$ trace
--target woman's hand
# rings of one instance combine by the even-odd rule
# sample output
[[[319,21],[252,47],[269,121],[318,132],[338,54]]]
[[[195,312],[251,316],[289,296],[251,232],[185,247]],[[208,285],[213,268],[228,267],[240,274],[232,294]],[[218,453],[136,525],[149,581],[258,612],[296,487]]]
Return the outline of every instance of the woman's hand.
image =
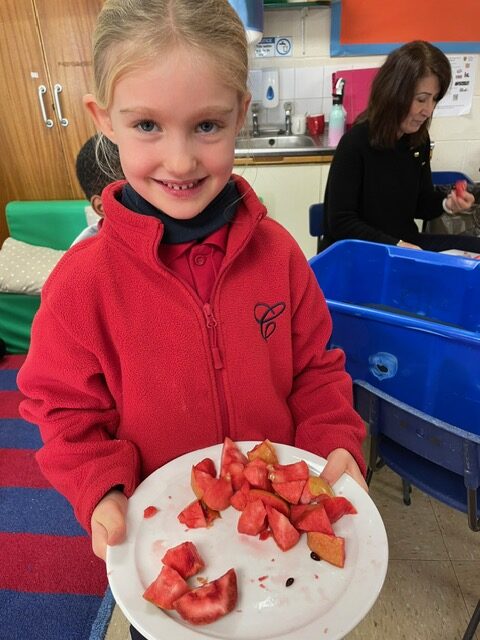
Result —
[[[107,493],[97,505],[92,514],[91,522],[92,540],[92,546],[94,554],[105,561],[107,544],[112,545],[120,544],[125,539],[126,531],[126,523],[125,519],[127,508],[127,497],[120,491],[114,489]]]
[[[471,208],[475,201],[473,194],[466,190],[459,192],[459,194],[454,190],[452,190],[445,199],[445,203],[448,209],[454,214],[459,213]]]
[[[344,473],[346,473],[352,477],[364,490],[368,492],[368,486],[353,456],[345,449],[341,448],[333,450],[328,456],[326,464],[320,476],[332,486],[340,477]]]
[[[405,242],[402,240],[400,240],[397,244],[396,246],[404,248],[408,248],[412,249],[421,250],[421,247],[411,243]]]

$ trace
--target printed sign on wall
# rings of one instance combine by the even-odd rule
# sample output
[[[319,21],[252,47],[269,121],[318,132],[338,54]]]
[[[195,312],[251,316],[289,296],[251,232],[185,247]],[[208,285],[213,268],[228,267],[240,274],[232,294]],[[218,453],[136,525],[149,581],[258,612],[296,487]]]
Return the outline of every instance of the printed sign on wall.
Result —
[[[255,57],[259,58],[264,57],[288,57],[292,56],[292,38],[284,36],[278,36],[274,37],[263,37],[255,48]]]

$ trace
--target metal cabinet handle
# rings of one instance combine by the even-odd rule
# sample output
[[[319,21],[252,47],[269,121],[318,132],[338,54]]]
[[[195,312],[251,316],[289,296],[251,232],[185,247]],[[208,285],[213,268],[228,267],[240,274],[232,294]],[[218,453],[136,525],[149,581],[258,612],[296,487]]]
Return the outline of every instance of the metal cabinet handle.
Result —
[[[54,84],[54,97],[56,113],[59,120],[61,126],[66,127],[69,123],[68,119],[63,117],[61,111],[59,96],[63,89],[61,84]]]
[[[47,91],[46,85],[40,85],[37,90],[40,106],[42,117],[46,127],[49,128],[53,127],[54,123],[52,119],[47,118],[47,116],[43,98],[43,96]]]

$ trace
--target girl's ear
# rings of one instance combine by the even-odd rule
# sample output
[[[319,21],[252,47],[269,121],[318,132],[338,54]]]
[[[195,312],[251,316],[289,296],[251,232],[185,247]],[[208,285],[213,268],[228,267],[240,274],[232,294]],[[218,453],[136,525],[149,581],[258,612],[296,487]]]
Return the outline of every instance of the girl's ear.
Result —
[[[238,118],[237,122],[236,133],[238,135],[244,124],[246,115],[251,101],[251,94],[247,92],[240,102],[240,106]]]
[[[83,102],[86,109],[92,118],[98,130],[102,132],[105,136],[115,143],[115,135],[109,114],[107,110],[99,106],[92,94],[88,94],[83,97]]]

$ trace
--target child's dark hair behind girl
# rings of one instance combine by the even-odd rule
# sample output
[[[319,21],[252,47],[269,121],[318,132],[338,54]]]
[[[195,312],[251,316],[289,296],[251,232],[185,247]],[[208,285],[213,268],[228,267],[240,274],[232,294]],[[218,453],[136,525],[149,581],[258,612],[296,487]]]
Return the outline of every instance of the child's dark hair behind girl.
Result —
[[[94,135],[87,140],[79,151],[76,161],[76,174],[80,185],[86,197],[89,201],[95,195],[100,195],[104,188],[113,181],[123,177],[120,166],[117,147],[107,139],[102,140],[102,145],[108,145],[109,149],[108,156],[108,160],[112,167],[113,171],[106,171],[105,166],[105,162],[99,156],[102,150],[99,146],[99,135]]]

